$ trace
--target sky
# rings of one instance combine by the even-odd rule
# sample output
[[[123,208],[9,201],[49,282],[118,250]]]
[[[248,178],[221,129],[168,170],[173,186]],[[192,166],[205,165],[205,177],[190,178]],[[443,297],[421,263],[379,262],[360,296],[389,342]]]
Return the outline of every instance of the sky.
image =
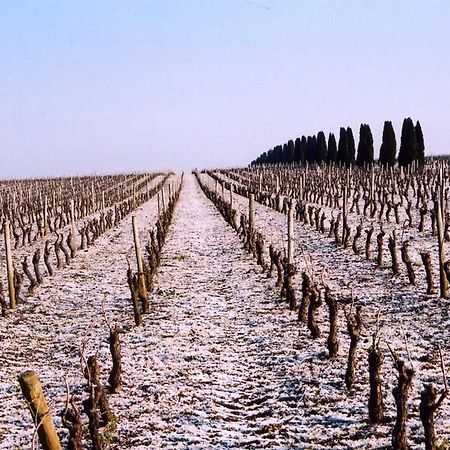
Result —
[[[338,133],[341,126],[351,126],[357,141],[360,123],[371,125],[378,156],[384,120],[392,120],[399,143],[402,121],[407,116],[422,123],[427,155],[450,153],[450,1],[292,0],[64,0],[0,0],[0,178],[51,176],[99,173],[244,166],[265,151],[290,139],[320,131]]]

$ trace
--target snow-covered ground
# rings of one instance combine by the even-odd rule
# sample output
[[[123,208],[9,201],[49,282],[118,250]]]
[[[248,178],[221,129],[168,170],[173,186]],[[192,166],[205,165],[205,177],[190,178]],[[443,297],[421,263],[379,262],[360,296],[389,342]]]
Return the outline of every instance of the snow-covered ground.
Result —
[[[122,324],[123,392],[109,396],[113,411],[117,416],[116,448],[150,449],[157,448],[189,449],[230,448],[364,449],[389,448],[392,423],[372,427],[367,420],[368,377],[367,350],[377,311],[381,311],[382,348],[386,355],[383,372],[386,412],[391,419],[396,414],[391,391],[396,381],[395,370],[386,349],[386,341],[400,350],[404,346],[399,324],[403,322],[416,372],[411,396],[410,441],[412,448],[423,448],[423,433],[418,414],[419,394],[424,381],[432,380],[442,386],[439,362],[436,358],[436,344],[441,343],[445,356],[449,353],[448,331],[449,325],[447,302],[415,292],[403,278],[393,279],[388,269],[376,269],[374,264],[336,246],[326,237],[296,222],[296,263],[299,269],[311,268],[319,281],[323,277],[338,296],[348,296],[352,290],[364,309],[365,331],[359,346],[355,388],[349,394],[344,385],[348,340],[342,311],[340,317],[340,349],[338,358],[329,361],[325,345],[328,323],[326,305],[321,307],[318,319],[323,336],[313,341],[305,325],[296,322],[296,315],[279,302],[273,279],[268,279],[199,188],[194,178],[190,175],[185,177],[184,185],[165,246],[152,297],[152,306],[141,327],[134,327],[126,275],[127,260],[132,244],[130,218],[103,236],[86,252],[81,252],[73,262],[38,289],[37,294],[11,316],[0,320],[0,397],[4,406],[0,413],[0,449],[31,448],[32,423],[17,382],[17,376],[22,370],[33,369],[39,373],[57,425],[60,430],[59,412],[64,408],[65,390],[63,377],[67,374],[79,400],[84,397],[79,350],[81,343],[87,340],[87,355],[98,351],[105,385],[111,363],[102,308],[103,301],[110,320]],[[285,245],[286,216],[257,204],[256,225],[266,238],[266,244]],[[150,227],[156,219],[157,205],[155,197],[136,212],[142,231]],[[447,438],[450,430],[449,404],[448,400],[437,415],[436,426],[440,440]],[[234,195],[234,205],[247,212],[247,199]],[[298,298],[300,279],[298,275],[296,284]],[[142,243],[148,238],[142,233]]]
[[[390,267],[378,268],[374,261],[366,261],[363,255],[355,255],[350,248],[346,249],[335,245],[333,239],[300,222],[295,222],[295,263],[300,272],[305,270],[312,274],[318,282],[324,281],[340,299],[350,298],[353,292],[357,304],[362,304],[365,327],[359,347],[356,386],[354,391],[347,396],[344,383],[344,376],[349,345],[344,314],[341,309],[339,325],[341,339],[340,356],[337,361],[329,361],[326,357],[326,341],[328,330],[328,310],[325,304],[321,307],[319,315],[323,336],[315,340],[309,339],[309,332],[303,324],[299,326],[299,336],[306,338],[304,351],[312,360],[310,377],[317,383],[323,405],[316,407],[316,418],[311,418],[307,435],[317,432],[312,441],[314,448],[329,447],[330,432],[334,440],[333,448],[376,448],[389,445],[392,425],[371,427],[367,422],[368,376],[367,353],[375,327],[376,317],[380,312],[380,332],[385,360],[383,368],[383,374],[386,409],[389,416],[395,419],[395,406],[391,391],[396,382],[396,371],[386,343],[390,343],[407,360],[402,326],[407,336],[408,344],[416,373],[410,397],[411,413],[410,422],[412,448],[423,448],[423,430],[419,417],[420,392],[425,382],[435,382],[441,390],[443,383],[437,345],[441,345],[449,368],[450,362],[449,325],[449,301],[425,295],[423,268],[415,267],[418,284],[417,288],[409,285],[405,271],[398,277],[392,277]],[[285,248],[287,239],[287,220],[286,216],[256,202],[255,226],[264,235],[267,247],[271,243],[278,249]],[[440,441],[450,440],[450,400],[447,400],[437,414],[436,427]],[[233,193],[233,204],[239,213],[248,214],[248,199]],[[344,422],[338,421],[338,431],[332,432],[333,419],[341,416],[346,418]],[[301,278],[298,274],[295,284],[297,295],[301,299]],[[229,201],[229,191],[224,191],[224,198]],[[372,434],[377,439],[366,440]],[[215,183],[209,179],[211,187]]]

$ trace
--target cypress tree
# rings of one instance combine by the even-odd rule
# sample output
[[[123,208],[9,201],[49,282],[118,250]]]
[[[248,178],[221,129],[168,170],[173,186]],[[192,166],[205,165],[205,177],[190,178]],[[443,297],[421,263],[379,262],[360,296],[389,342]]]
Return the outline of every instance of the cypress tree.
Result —
[[[303,164],[306,160],[306,156],[307,140],[306,136],[303,135],[301,139],[301,162],[303,162]]]
[[[335,137],[333,133],[329,133],[328,144],[327,162],[335,162],[337,158],[337,148],[336,141]]]
[[[420,123],[418,120],[415,127],[415,131],[416,141],[417,145],[416,158],[420,166],[424,164],[425,156],[425,150],[424,139]]]
[[[364,124],[360,125],[359,137],[359,141],[357,151],[356,164],[361,167],[364,163],[366,149],[366,145],[365,130]]]
[[[348,139],[347,132],[345,128],[341,127],[340,129],[340,133],[336,161],[344,165],[348,165],[349,156]]]
[[[373,162],[373,156],[374,152],[373,145],[373,137],[370,128],[369,124],[361,124],[360,129],[360,136],[358,146],[358,151],[356,161],[357,166],[364,166],[364,164],[369,164]]]
[[[251,165],[257,165],[266,164],[267,158],[267,152],[263,152],[258,158],[255,159],[257,160],[252,161]]]
[[[316,160],[317,158],[317,136],[315,135],[312,136],[313,148],[312,153],[313,161],[312,160],[313,164]]]
[[[287,162],[291,163],[294,162],[295,153],[294,152],[294,144],[293,140],[289,140],[287,144]]]
[[[281,162],[284,163],[288,163],[289,161],[288,147],[287,143],[285,143],[283,144],[282,153],[282,158]]]
[[[399,150],[398,162],[400,166],[408,166],[412,161],[416,159],[417,153],[416,131],[413,122],[410,118],[405,118],[403,124],[402,129],[400,149]]]
[[[316,161],[317,163],[321,163],[326,161],[327,153],[327,145],[325,136],[323,132],[324,131],[320,131],[317,136],[317,144],[316,157]]]
[[[315,158],[314,151],[314,146],[312,138],[312,136],[308,136],[307,139],[305,153],[305,158],[308,163],[310,163],[314,162]]]
[[[353,134],[352,130],[349,126],[347,129],[348,153],[348,164],[353,164],[355,161],[355,154],[356,152],[355,147],[355,143]]]
[[[274,149],[274,159],[273,163],[276,164],[281,163],[282,161],[282,147],[281,145],[277,145]]]
[[[300,138],[296,138],[295,140],[294,147],[294,161],[298,163],[302,162],[301,161],[301,140]]]
[[[366,133],[367,157],[366,162],[371,165],[374,161],[374,142],[373,137],[370,126],[366,123]]]
[[[382,143],[380,148],[379,163],[385,165],[393,166],[395,164],[396,150],[396,141],[395,132],[391,121],[385,121],[383,131]]]

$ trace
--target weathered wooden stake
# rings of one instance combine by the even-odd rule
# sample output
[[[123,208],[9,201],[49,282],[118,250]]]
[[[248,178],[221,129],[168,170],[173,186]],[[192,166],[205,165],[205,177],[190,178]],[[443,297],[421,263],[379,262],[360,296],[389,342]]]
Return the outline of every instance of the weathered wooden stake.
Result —
[[[75,248],[75,252],[74,256],[76,256],[77,243],[76,240],[76,232],[75,213],[74,201],[73,198],[70,202],[71,220],[72,237],[73,245],[74,250]]]
[[[255,205],[254,194],[250,194],[249,197],[249,227],[252,231],[254,229],[255,223]]]
[[[12,254],[10,238],[10,225],[9,220],[5,220],[4,227],[5,246],[7,265],[7,270],[8,284],[10,305],[11,310],[16,308],[16,300],[14,280],[14,270],[12,258]]]
[[[343,187],[343,201],[342,214],[343,218],[342,237],[342,241],[344,244],[346,230],[347,220],[347,186],[346,183]]]
[[[45,196],[44,201],[44,209],[43,214],[44,226],[43,233],[45,237],[48,233],[48,200],[47,196]]]
[[[163,214],[164,214],[166,210],[165,201],[164,189],[162,186],[161,190],[161,194],[162,210]]]
[[[288,236],[287,250],[288,264],[293,264],[294,258],[294,213],[295,207],[294,200],[292,200],[289,208],[288,215],[288,228],[287,232]]]
[[[233,190],[234,186],[231,182],[230,187],[230,208],[234,207],[233,206]]]
[[[373,201],[374,195],[374,177],[375,179],[374,168],[372,164],[371,169],[371,174],[370,191],[370,200]]]
[[[94,183],[92,183],[91,188],[91,194],[92,208],[92,212],[95,212],[95,204],[96,200],[95,191]]]
[[[136,216],[132,215],[132,224],[134,241],[136,258],[137,262],[139,280],[143,293],[146,297],[148,296],[146,283],[145,282],[142,256],[140,243]]]
[[[437,197],[435,201],[435,210],[436,214],[437,230],[439,254],[439,267],[440,289],[440,297],[446,299],[449,297],[448,292],[448,282],[445,271],[444,266],[446,258],[445,257],[444,229],[443,192],[444,190],[442,172],[442,166],[439,174],[438,187]]]
[[[18,378],[22,391],[31,411],[33,419],[37,428],[37,433],[39,437],[39,440],[44,450],[61,450],[62,448],[47,404],[44,396],[39,378],[35,372],[31,371],[24,371]]]
[[[132,199],[133,209],[136,209],[137,205],[136,198],[136,186],[135,182],[133,182],[132,187]]]

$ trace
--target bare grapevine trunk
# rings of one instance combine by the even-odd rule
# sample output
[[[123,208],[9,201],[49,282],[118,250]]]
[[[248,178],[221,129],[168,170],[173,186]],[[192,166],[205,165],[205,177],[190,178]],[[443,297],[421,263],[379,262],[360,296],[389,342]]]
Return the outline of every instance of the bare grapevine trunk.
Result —
[[[329,335],[327,341],[327,345],[329,352],[330,358],[335,358],[338,354],[339,346],[339,342],[337,337],[338,327],[338,308],[336,300],[334,296],[327,285],[325,288],[325,301],[328,306],[329,310],[329,314],[330,328]]]

